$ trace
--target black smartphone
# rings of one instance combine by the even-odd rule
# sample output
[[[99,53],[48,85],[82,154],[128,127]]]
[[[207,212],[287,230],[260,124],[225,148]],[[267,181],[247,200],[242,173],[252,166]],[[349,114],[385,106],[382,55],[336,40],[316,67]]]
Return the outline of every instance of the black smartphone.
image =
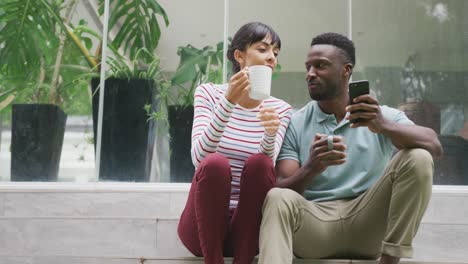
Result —
[[[355,98],[365,94],[369,94],[369,81],[367,80],[360,80],[358,81],[350,82],[349,85],[349,105],[354,104],[353,101]],[[360,118],[356,118],[358,119],[350,120],[350,123],[354,123],[359,122],[362,120]]]

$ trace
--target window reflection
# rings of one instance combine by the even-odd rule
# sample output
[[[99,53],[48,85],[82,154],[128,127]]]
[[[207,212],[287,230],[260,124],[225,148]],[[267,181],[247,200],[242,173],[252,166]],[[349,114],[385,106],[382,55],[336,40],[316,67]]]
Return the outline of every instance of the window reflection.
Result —
[[[92,20],[82,1],[38,1],[28,2],[17,0],[6,0],[0,7],[0,55],[2,63],[0,67],[0,113],[2,120],[0,159],[0,175],[2,181],[88,181],[92,179],[93,155],[86,151],[85,143],[86,127],[77,125],[76,119],[85,119],[90,114],[91,104],[91,95],[88,90],[88,84],[77,77],[90,71],[93,67],[91,55],[84,53],[96,48],[96,40],[94,32],[96,25]],[[84,177],[77,176],[86,171]],[[68,125],[65,131],[65,121]]]
[[[326,2],[302,0],[289,2],[286,9],[283,2],[262,0],[256,1],[229,1],[229,36],[245,22],[260,21],[271,25],[281,37],[283,46],[279,59],[280,69],[272,83],[272,95],[287,101],[297,110],[310,100],[305,87],[304,58],[313,35],[329,31],[348,35],[350,13],[352,23],[351,36],[356,45],[357,61],[353,76],[353,80],[368,79],[373,93],[381,103],[402,109],[418,124],[433,128],[439,135],[445,149],[445,159],[436,162],[435,184],[468,184],[468,100],[467,55],[468,39],[462,33],[468,22],[468,3],[463,0],[430,1],[426,0],[408,1],[354,0],[349,13],[347,1],[335,0]],[[99,48],[102,25],[98,4],[102,1],[68,0],[57,2],[62,10],[61,17],[80,40],[81,45],[90,52],[85,56],[78,46],[68,37],[63,38],[61,23],[38,0],[35,12],[27,16],[25,35],[14,35],[21,28],[8,25],[5,7],[0,8],[0,52],[3,64],[0,69],[0,181],[11,181],[12,104],[53,103],[59,105],[68,116],[60,160],[58,177],[52,180],[72,182],[91,182],[100,180],[94,176],[95,156],[90,80],[98,74],[92,63]],[[169,128],[163,117],[167,116],[167,107],[190,97],[192,83],[188,79],[175,85],[172,81],[181,64],[181,50],[203,50],[206,46],[216,50],[223,37],[223,1],[179,1],[159,0],[170,22],[167,28],[162,17],[158,17],[161,35],[155,54],[159,59],[159,66],[168,85],[158,87],[160,107],[155,113],[158,124],[153,135],[155,150],[151,163],[150,174],[144,181],[171,182],[171,172]],[[124,21],[117,20],[110,33],[110,38],[114,40]],[[58,54],[61,54],[60,71],[54,71]],[[132,55],[125,45],[120,48],[126,56]],[[113,50],[108,50],[111,60],[118,58]],[[182,122],[179,128],[190,130],[190,125]],[[115,163],[110,166],[119,171],[121,163]],[[23,1],[7,0],[21,7]],[[11,53],[20,56],[7,56],[6,49]],[[213,71],[221,73],[218,68],[213,67]],[[204,10],[208,15],[200,15]],[[185,158],[191,159],[188,152]]]
[[[467,20],[466,14],[467,6],[464,1],[354,1],[353,6],[353,38],[356,44],[358,56],[354,79],[369,79],[374,93],[381,102],[403,110],[415,123],[434,129],[438,134],[445,151],[445,157],[435,164],[434,184],[468,184],[468,171],[464,161],[468,158],[468,139],[466,131],[468,122],[466,115],[468,106],[466,70],[468,66],[463,59],[466,55],[467,41],[460,32]]]

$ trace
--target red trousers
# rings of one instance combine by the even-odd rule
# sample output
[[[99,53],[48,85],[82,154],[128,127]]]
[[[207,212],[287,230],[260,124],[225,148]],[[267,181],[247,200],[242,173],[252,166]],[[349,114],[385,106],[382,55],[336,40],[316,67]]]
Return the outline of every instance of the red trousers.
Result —
[[[223,256],[234,257],[234,264],[250,264],[258,253],[259,243],[259,231],[261,220],[261,211],[264,199],[267,193],[274,185],[276,180],[273,163],[265,154],[255,154],[248,158],[243,169],[240,186],[240,196],[237,208],[231,212],[229,208],[231,185],[231,171],[228,159],[220,153],[214,153],[206,157],[199,165],[194,175],[187,203],[181,216],[178,228],[178,233],[182,242],[194,256],[203,256],[206,264],[224,264]]]

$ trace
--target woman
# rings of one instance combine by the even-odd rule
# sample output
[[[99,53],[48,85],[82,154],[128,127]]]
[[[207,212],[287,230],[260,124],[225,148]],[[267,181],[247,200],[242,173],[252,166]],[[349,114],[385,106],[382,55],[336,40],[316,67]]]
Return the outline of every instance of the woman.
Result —
[[[193,162],[196,168],[186,206],[179,221],[178,234],[183,243],[195,256],[203,256],[206,264],[217,264],[224,263],[223,256],[233,256],[235,264],[250,264],[258,251],[258,241],[262,204],[267,193],[275,184],[274,162],[280,149],[290,118],[291,106],[279,99],[271,97],[262,101],[251,99],[248,94],[250,88],[249,84],[248,67],[255,65],[265,65],[274,69],[277,63],[277,56],[281,47],[280,38],[270,27],[261,23],[255,22],[243,25],[235,35],[227,55],[233,66],[233,74],[228,84],[218,85],[210,83],[199,86],[195,92],[195,111],[192,132],[192,144],[191,153]]]

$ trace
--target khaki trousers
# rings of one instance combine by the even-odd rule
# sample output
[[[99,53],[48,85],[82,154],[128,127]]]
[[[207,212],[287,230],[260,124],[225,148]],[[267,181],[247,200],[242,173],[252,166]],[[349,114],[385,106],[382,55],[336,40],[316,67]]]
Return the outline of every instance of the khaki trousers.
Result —
[[[285,264],[292,263],[293,255],[299,258],[331,258],[376,259],[382,254],[398,257],[412,257],[412,242],[431,196],[432,187],[433,161],[431,156],[426,150],[420,149],[400,150],[390,162],[381,178],[368,191],[353,199],[318,202],[308,201],[301,195],[289,189],[273,188],[267,195],[263,208],[263,217],[260,233],[260,264]]]

